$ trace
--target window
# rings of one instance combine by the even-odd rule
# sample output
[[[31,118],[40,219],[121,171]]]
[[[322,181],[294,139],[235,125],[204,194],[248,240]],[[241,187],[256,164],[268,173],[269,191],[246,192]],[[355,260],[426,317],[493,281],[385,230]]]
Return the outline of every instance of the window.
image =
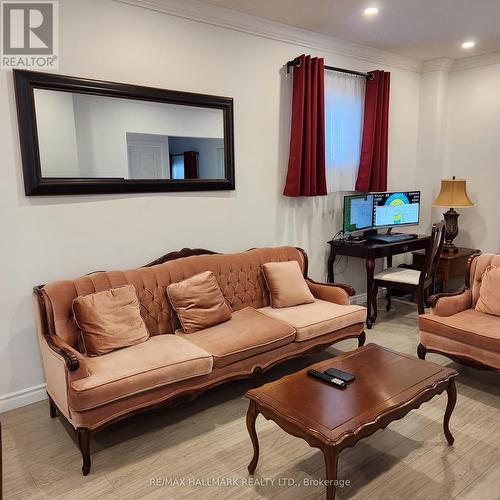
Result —
[[[366,82],[363,77],[331,71],[325,71],[325,150],[327,188],[328,192],[341,191],[353,191],[355,184],[359,166],[362,135],[365,87]]]
[[[184,154],[177,154],[175,155],[171,155],[171,163],[172,179],[176,180],[185,178],[184,165]]]

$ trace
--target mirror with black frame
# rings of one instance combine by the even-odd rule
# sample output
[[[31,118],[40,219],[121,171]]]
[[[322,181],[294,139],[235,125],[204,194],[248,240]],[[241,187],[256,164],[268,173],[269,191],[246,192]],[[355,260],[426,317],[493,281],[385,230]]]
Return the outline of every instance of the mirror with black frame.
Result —
[[[234,189],[233,103],[231,98],[189,93],[25,71],[15,71],[15,80],[26,195],[33,195],[207,190]]]

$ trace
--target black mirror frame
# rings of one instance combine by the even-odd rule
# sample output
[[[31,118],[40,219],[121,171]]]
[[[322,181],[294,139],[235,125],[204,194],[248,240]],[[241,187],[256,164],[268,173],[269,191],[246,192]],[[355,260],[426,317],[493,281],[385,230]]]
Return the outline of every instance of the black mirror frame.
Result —
[[[25,192],[26,196],[51,195],[92,194],[165,192],[222,190],[235,190],[233,102],[233,98],[192,93],[95,80],[23,70],[13,70],[24,177]],[[40,159],[34,96],[35,88],[148,101],[219,109],[223,111],[224,129],[225,179],[149,180],[99,178],[42,178]]]

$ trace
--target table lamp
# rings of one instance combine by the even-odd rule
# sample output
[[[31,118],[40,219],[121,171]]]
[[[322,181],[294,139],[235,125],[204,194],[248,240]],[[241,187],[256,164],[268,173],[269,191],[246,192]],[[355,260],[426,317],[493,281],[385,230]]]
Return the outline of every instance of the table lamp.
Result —
[[[441,182],[441,189],[439,194],[433,203],[433,206],[444,207],[467,208],[474,206],[467,193],[465,179],[455,179],[454,175],[452,179],[443,179]],[[458,234],[458,219],[459,215],[453,208],[449,208],[449,210],[443,214],[445,221],[445,242],[443,247],[443,251],[453,253],[459,251],[452,242]]]

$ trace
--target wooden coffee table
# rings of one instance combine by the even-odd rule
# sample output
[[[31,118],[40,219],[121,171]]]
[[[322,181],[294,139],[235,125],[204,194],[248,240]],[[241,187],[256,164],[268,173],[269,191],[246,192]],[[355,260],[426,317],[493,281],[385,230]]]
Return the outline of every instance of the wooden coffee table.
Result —
[[[458,374],[455,370],[392,351],[374,344],[370,344],[335,358],[315,364],[312,368],[322,371],[330,367],[334,367],[355,375],[356,379],[342,391],[306,374],[309,368],[249,391],[245,394],[250,400],[247,416],[247,426],[255,453],[248,467],[250,474],[254,473],[259,458],[259,445],[254,423],[259,413],[278,424],[281,428],[290,434],[303,439],[312,447],[320,448],[324,454],[326,469],[327,499],[334,499],[338,457],[340,450],[354,445],[360,440],[387,426],[391,422],[402,418],[411,410],[446,390],[448,395],[448,401],[444,417],[444,433],[449,444],[453,444],[454,439],[449,429],[449,421],[456,402],[456,389],[454,379]]]

